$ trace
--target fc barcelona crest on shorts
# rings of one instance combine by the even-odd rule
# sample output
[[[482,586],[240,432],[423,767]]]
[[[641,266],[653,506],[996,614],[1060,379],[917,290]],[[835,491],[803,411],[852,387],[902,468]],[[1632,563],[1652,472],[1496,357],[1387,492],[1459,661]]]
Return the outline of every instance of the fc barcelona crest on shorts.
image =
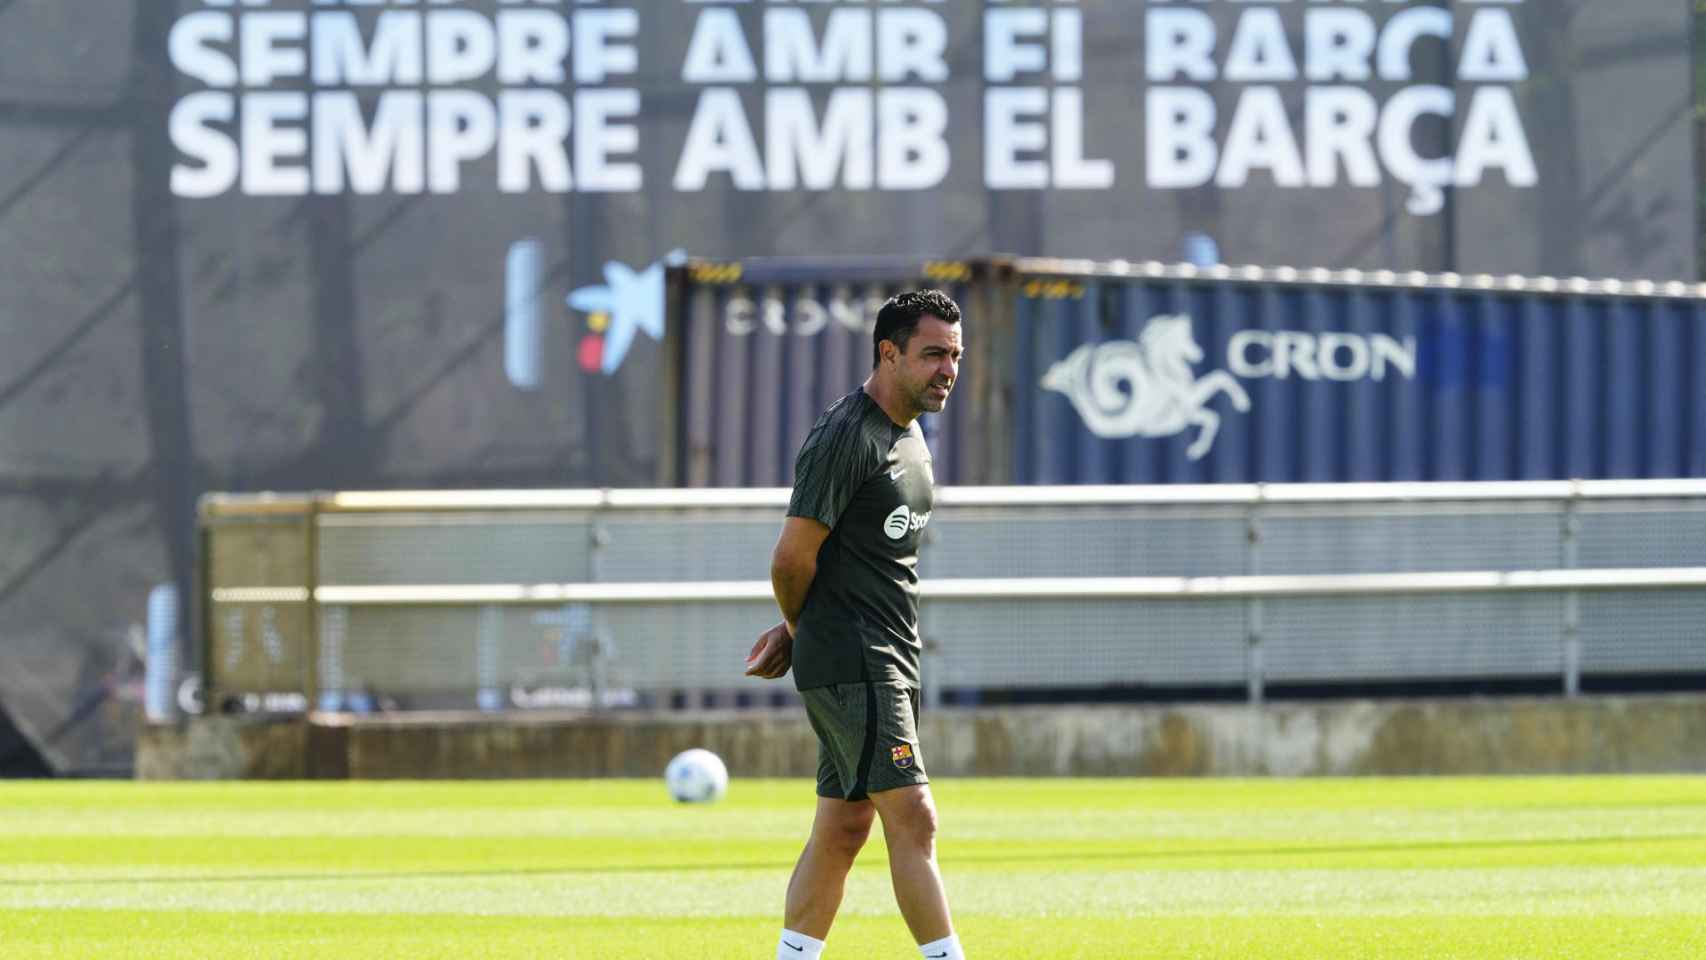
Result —
[[[898,768],[905,769],[911,768],[914,763],[914,755],[912,747],[907,744],[901,744],[893,747],[891,751],[893,762]]]

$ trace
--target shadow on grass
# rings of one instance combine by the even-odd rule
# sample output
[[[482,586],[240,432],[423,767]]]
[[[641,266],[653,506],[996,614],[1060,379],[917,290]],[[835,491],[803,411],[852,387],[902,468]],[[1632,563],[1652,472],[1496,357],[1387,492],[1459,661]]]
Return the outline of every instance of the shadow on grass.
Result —
[[[969,864],[1057,862],[1061,863],[1126,861],[1134,864],[1201,858],[1237,861],[1274,857],[1311,857],[1342,854],[1585,847],[1620,845],[1639,842],[1678,842],[1706,840],[1706,833],[1558,838],[1323,845],[1290,845],[1238,848],[1191,848],[1145,851],[1065,851],[1029,850],[1021,852],[960,855],[942,859],[944,867]],[[483,879],[513,877],[701,871],[736,871],[792,868],[794,860],[787,859],[708,863],[619,864],[482,870],[345,872],[99,877],[0,880],[0,887],[53,887],[143,883],[176,885],[213,883],[324,882],[425,879]]]

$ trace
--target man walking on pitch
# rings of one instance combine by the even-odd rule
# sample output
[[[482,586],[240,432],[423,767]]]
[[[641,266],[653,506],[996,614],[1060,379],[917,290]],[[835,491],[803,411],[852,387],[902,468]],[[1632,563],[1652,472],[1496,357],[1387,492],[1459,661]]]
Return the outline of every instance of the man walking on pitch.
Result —
[[[775,955],[788,960],[816,960],[842,900],[847,875],[877,815],[882,818],[895,896],[905,921],[927,960],[963,960],[935,858],[936,817],[916,730],[919,705],[918,549],[934,503],[932,462],[916,419],[923,413],[941,411],[955,382],[962,353],[960,311],[952,300],[938,291],[918,291],[892,297],[879,311],[874,332],[874,370],[863,386],[837,401],[818,419],[799,452],[788,515],[773,554],[771,578],[783,621],[760,636],[748,656],[746,674],[779,679],[792,668],[819,744],[817,803],[812,832],[788,885],[784,927]]]

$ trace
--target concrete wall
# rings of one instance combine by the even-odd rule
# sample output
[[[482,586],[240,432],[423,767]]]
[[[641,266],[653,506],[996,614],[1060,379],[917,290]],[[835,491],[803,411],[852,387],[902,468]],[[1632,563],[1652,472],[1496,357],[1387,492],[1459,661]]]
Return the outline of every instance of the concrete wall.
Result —
[[[922,754],[936,776],[1353,776],[1358,775],[1706,772],[1706,696],[1410,701],[1348,701],[1260,706],[1048,707],[933,711],[923,717]],[[137,776],[144,779],[271,778],[460,778],[656,776],[675,752],[700,745],[721,754],[735,777],[807,777],[816,773],[816,743],[802,713],[586,717],[534,715],[497,719],[456,715],[308,722],[229,717],[195,718],[180,726],[147,728],[138,743]]]

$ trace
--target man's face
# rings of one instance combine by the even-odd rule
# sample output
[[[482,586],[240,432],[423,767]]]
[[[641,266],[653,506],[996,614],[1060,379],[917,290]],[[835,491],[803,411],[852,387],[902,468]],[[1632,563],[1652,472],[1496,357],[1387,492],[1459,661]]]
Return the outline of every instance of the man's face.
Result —
[[[933,315],[926,315],[920,320],[905,350],[897,359],[897,380],[901,393],[911,408],[920,412],[941,412],[957,378],[958,369],[962,354],[961,325],[948,323]]]

